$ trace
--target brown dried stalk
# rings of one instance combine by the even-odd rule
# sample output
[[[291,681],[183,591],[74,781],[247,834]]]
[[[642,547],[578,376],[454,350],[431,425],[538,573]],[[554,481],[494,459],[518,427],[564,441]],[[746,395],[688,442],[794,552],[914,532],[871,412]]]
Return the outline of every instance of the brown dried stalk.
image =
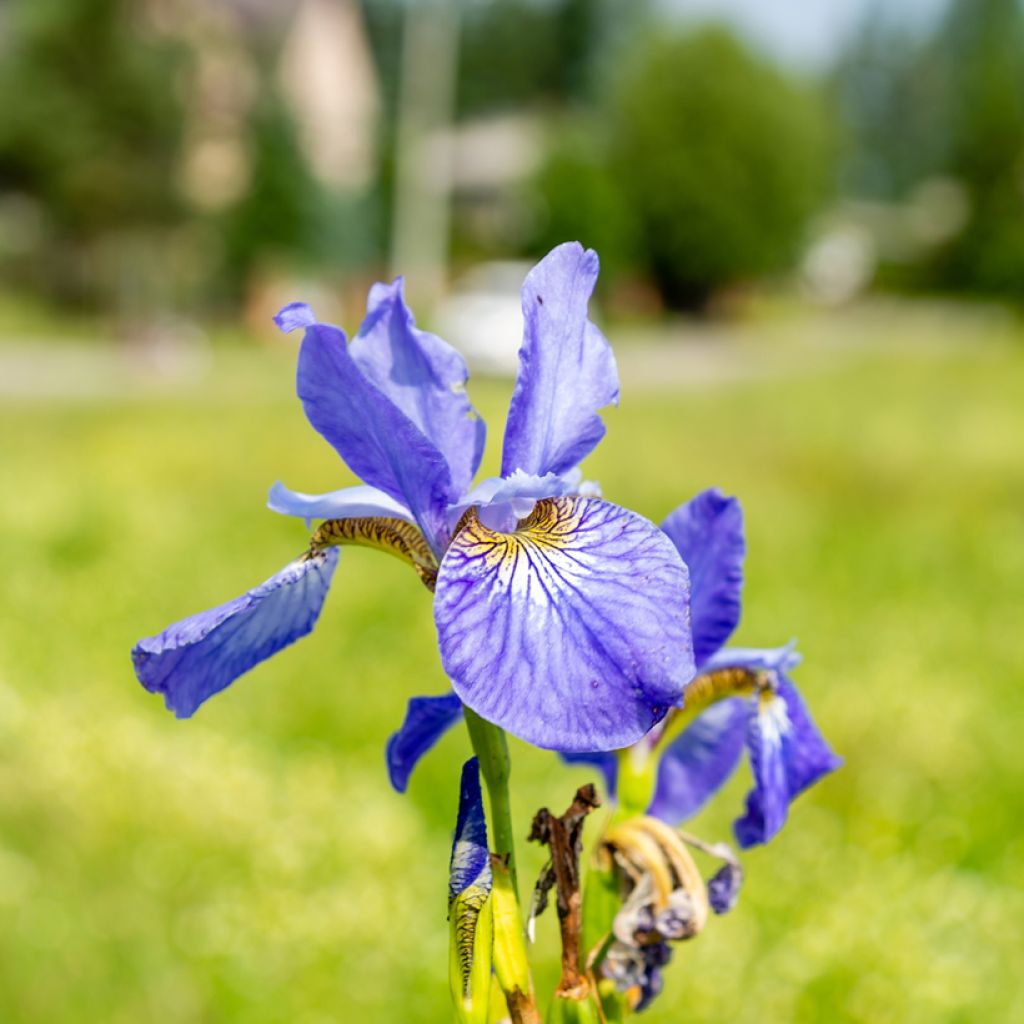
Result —
[[[580,954],[582,918],[582,897],[580,871],[583,826],[586,816],[600,805],[594,786],[590,783],[578,789],[571,805],[559,818],[544,807],[534,817],[529,840],[548,846],[551,854],[551,861],[542,874],[535,897],[538,914],[546,902],[547,893],[553,881],[557,894],[557,904],[562,946],[562,974],[556,997],[583,999],[590,989]]]

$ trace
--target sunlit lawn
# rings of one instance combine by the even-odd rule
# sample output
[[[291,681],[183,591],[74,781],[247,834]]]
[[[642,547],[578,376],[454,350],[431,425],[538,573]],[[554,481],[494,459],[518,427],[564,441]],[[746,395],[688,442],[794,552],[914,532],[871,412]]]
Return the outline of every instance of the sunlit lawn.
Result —
[[[400,798],[388,789],[381,748],[412,694],[443,692],[427,594],[407,567],[372,552],[346,551],[318,631],[205,706],[192,721],[178,722],[134,681],[127,652],[135,638],[256,584],[304,548],[304,526],[263,510],[264,491],[275,478],[309,491],[333,489],[351,478],[305,423],[291,390],[292,354],[281,348],[218,355],[211,378],[194,392],[75,402],[5,401],[0,424],[0,1020],[23,1022],[430,1022],[447,1020],[445,883],[458,768],[469,748],[461,732],[447,736]],[[1024,341],[957,348],[875,347],[799,374],[692,389],[629,389],[588,469],[609,496],[658,519],[696,490],[716,483],[745,501],[750,549],[742,643],[771,646],[797,635],[806,659],[796,678],[847,766],[798,802],[781,837],[747,857],[748,879],[738,910],[675,955],[665,994],[645,1018],[653,1022],[1000,1022],[1024,1018],[1019,975],[1024,938],[1024,633]],[[515,744],[516,809],[521,834],[539,804],[561,808],[587,773]],[[725,838],[747,781],[740,777],[693,831]],[[491,382],[472,391],[492,427],[493,466],[508,387]],[[539,867],[539,850],[523,850],[523,877]],[[541,920],[542,946],[553,960],[552,921]]]

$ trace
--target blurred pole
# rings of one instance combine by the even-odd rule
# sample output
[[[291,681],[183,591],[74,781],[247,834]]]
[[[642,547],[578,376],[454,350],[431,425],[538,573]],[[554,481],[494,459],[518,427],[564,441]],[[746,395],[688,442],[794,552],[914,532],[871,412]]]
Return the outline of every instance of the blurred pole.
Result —
[[[458,21],[457,0],[413,0],[407,5],[403,36],[397,136],[395,204],[391,251],[392,275],[406,274],[410,300],[428,308],[436,303],[446,283],[448,256],[452,173],[450,145],[453,124],[458,50]]]

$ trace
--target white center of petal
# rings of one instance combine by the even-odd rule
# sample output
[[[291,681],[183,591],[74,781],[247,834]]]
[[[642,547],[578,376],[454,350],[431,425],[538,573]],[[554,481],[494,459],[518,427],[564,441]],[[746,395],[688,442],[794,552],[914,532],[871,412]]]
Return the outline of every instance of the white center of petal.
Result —
[[[762,732],[767,742],[774,746],[778,745],[784,736],[788,735],[792,728],[785,701],[779,696],[762,697],[758,711]]]

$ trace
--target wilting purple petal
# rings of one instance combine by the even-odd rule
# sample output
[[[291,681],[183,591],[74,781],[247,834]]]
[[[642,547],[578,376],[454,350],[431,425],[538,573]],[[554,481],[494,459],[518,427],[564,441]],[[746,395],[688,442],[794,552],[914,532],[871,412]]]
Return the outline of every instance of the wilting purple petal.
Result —
[[[478,761],[475,757],[468,760],[462,768],[458,815],[450,862],[449,887],[449,903],[473,884],[489,892],[492,884],[492,878],[487,840],[487,834],[480,786]]]
[[[482,522],[491,529],[507,532],[514,530],[519,520],[529,516],[538,499],[563,496],[574,493],[574,484],[555,474],[548,474],[542,477],[516,471],[507,478],[492,477],[482,481],[449,509],[449,522],[453,525],[467,508],[476,506]]]
[[[397,792],[405,792],[412,772],[419,760],[440,738],[451,727],[462,718],[463,710],[462,703],[453,692],[444,695],[414,697],[409,700],[404,721],[398,731],[392,734],[387,743],[386,758],[390,781]]]
[[[353,360],[369,381],[385,394],[432,443],[447,461],[451,474],[453,494],[460,494],[468,488],[480,464],[487,429],[464,392],[468,373],[463,357],[441,338],[417,328],[412,314],[404,302],[402,278],[391,284],[377,284],[370,290],[367,316],[349,349]]]
[[[270,509],[279,513],[303,518],[308,525],[313,519],[332,519],[370,517],[394,517],[413,522],[412,513],[403,505],[379,489],[363,485],[354,486],[319,495],[314,495],[292,491],[280,482],[275,482],[270,489],[267,505]]]
[[[708,882],[707,887],[709,904],[715,915],[722,915],[732,910],[737,903],[743,880],[743,870],[738,862],[728,862],[722,866]]]
[[[163,693],[167,707],[182,718],[191,716],[206,699],[223,689],[249,669],[311,631],[319,615],[338,560],[338,549],[330,549],[310,557],[296,560],[256,588],[223,605],[192,616],[168,627],[161,634],[139,641],[131,653],[138,678],[149,691]]]
[[[735,629],[740,619],[745,547],[742,509],[737,498],[725,496],[715,487],[702,492],[669,515],[661,527],[671,539],[689,569],[691,584],[691,612],[695,659],[699,670],[705,660],[722,646]]]
[[[751,701],[741,698],[730,698],[713,705],[699,715],[664,751],[660,760],[654,797],[647,813],[674,825],[696,814],[706,802],[728,779],[737,766],[743,750],[748,720],[751,714]]]
[[[612,351],[603,335],[587,318],[587,306],[597,278],[599,266],[596,253],[575,242],[558,246],[529,272],[522,289],[524,332],[519,372],[511,402],[505,433],[501,473],[505,478],[518,469],[530,474],[564,473],[576,467],[603,437],[606,428],[596,411],[618,401],[618,378]]]
[[[647,1009],[656,997],[660,995],[664,987],[664,975],[662,969],[671,959],[672,951],[668,943],[660,943],[643,949],[646,965],[645,975],[640,986],[640,998],[633,1011],[638,1014]]]
[[[614,799],[617,791],[618,757],[614,752],[559,752],[562,760],[571,764],[588,764],[598,769],[604,777],[607,795],[610,799]]]
[[[423,433],[387,396],[366,378],[350,355],[344,333],[334,326],[316,323],[307,326],[298,361],[297,390],[310,423],[330,443],[356,475],[409,509],[436,551],[442,548],[447,536],[445,513],[452,496],[451,476],[444,457]]]
[[[557,498],[539,502],[528,520],[514,533],[493,532],[474,518],[453,539],[439,570],[434,608],[443,665],[461,699],[483,717],[539,747],[570,751],[611,750],[637,741],[679,698],[693,671],[686,568],[666,536],[645,519],[625,509],[597,499]]]

